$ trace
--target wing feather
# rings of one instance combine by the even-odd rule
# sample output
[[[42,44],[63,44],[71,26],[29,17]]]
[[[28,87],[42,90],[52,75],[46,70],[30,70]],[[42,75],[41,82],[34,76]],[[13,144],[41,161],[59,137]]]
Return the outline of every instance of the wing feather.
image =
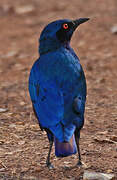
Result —
[[[51,126],[55,126],[57,124],[62,120],[64,113],[64,105],[63,96],[60,90],[57,86],[55,82],[47,80],[39,83],[39,81],[35,82],[31,81],[31,77],[30,76],[29,85],[29,90],[31,99],[35,110],[38,118],[38,120],[42,127],[43,127],[47,128]]]

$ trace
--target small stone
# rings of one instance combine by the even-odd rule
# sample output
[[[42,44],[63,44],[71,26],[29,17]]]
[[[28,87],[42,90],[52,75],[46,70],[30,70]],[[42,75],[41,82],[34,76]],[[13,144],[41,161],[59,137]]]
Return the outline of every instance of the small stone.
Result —
[[[8,109],[4,108],[0,108],[0,113],[3,113],[8,111]]]
[[[106,171],[109,175],[109,173],[113,173],[113,170],[111,169],[109,169]]]
[[[5,171],[7,170],[4,168],[0,168],[0,172]]]
[[[18,7],[15,8],[15,12],[18,14],[22,14],[29,13],[33,12],[35,9],[33,5],[28,5],[24,6]]]
[[[101,173],[86,171],[84,171],[83,178],[83,180],[114,180],[115,177],[114,174],[109,174]]]
[[[11,124],[10,123],[9,128],[16,128],[16,125],[15,124]]]
[[[117,25],[114,25],[111,29],[112,34],[117,34]]]
[[[38,180],[38,178],[34,176],[30,176],[26,175],[23,177],[25,180]]]
[[[0,145],[4,144],[4,140],[0,140]]]
[[[24,68],[24,66],[18,63],[14,65],[14,68],[18,70],[23,70]]]
[[[71,162],[65,161],[64,160],[64,164],[67,165],[71,164]]]
[[[0,55],[0,57],[4,59],[4,58],[8,58],[13,57],[18,55],[18,51],[9,51],[9,52],[3,55]]]
[[[19,141],[18,144],[21,145],[25,144],[25,141]]]
[[[22,100],[20,103],[21,106],[24,106],[25,104],[24,100],[23,102]]]
[[[23,54],[23,53],[18,56],[19,59],[23,59],[29,57],[29,55],[27,54]]]

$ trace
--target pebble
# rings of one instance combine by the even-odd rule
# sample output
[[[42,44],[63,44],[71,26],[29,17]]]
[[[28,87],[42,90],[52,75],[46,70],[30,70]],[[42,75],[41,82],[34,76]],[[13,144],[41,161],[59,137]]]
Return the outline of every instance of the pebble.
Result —
[[[8,111],[8,109],[4,108],[0,108],[0,113],[3,113]]]
[[[16,128],[16,125],[15,124],[11,124],[10,123],[9,128]]]
[[[18,51],[14,51],[16,50],[12,51],[11,51],[5,54],[1,55],[0,56],[2,58],[9,58],[15,56],[19,55],[18,54]]]
[[[86,171],[84,171],[83,178],[83,180],[114,180],[115,177],[114,174],[109,174],[101,173]]]
[[[21,145],[25,144],[25,141],[19,141],[18,144]]]
[[[22,14],[29,13],[33,12],[35,9],[36,8],[32,5],[27,5],[25,6],[17,7],[15,8],[15,12],[18,14]]]
[[[113,34],[117,34],[117,25],[114,25],[111,29],[111,33]]]

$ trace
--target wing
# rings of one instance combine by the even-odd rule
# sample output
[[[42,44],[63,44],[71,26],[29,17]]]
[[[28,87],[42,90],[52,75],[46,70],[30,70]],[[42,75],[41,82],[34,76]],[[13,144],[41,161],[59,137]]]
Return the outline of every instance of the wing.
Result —
[[[39,122],[43,129],[44,128],[49,128],[50,126],[54,126],[59,123],[62,118],[63,118],[64,110],[64,105],[63,96],[60,90],[57,86],[55,82],[46,78],[42,73],[38,74],[39,80],[36,77],[34,70],[32,69],[30,74],[29,83],[29,90],[31,99]]]
[[[81,115],[82,114],[83,116],[85,109],[85,99],[81,96],[79,96],[75,98],[73,104],[73,110],[76,114]]]

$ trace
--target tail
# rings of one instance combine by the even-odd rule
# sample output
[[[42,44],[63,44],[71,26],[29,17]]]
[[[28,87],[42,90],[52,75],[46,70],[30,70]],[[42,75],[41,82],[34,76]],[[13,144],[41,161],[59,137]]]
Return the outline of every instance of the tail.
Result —
[[[55,144],[55,155],[58,157],[64,157],[69,156],[76,153],[77,151],[77,149],[75,141],[74,135],[73,135],[70,140],[69,142],[59,142],[55,136],[54,142]]]

